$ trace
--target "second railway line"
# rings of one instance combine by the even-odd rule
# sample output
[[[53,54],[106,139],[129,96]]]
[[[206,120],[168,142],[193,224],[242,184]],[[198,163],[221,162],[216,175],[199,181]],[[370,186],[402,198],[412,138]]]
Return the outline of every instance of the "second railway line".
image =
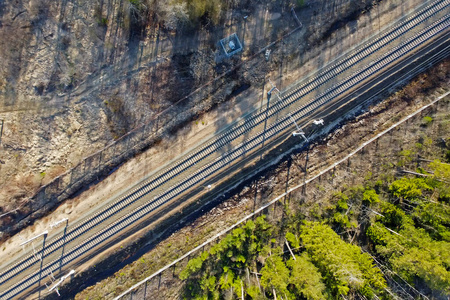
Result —
[[[286,114],[267,128],[267,130],[254,133],[252,137],[236,146],[233,150],[227,152],[209,162],[206,159],[217,150],[229,144],[262,123],[266,117],[266,111],[262,111],[239,123],[177,164],[135,189],[127,196],[121,199],[87,221],[83,222],[67,233],[67,238],[68,243],[112,216],[116,212],[130,205],[156,189],[160,185],[182,174],[188,169],[203,162],[203,166],[197,166],[197,171],[191,171],[192,175],[187,175],[177,183],[166,189],[146,203],[142,204],[129,213],[99,231],[93,236],[83,241],[76,247],[68,250],[62,261],[66,264],[104,240],[130,225],[156,208],[224,167],[261,144],[264,138],[269,139],[292,125]],[[322,73],[273,105],[269,106],[268,119],[283,110],[291,109],[291,114],[295,119],[299,119],[347,91],[357,84],[386,66],[422,44],[439,32],[448,30],[450,17],[446,16],[430,25],[418,34],[404,42],[365,67],[349,75],[337,85],[324,91],[312,101],[305,103],[299,101],[304,97],[332,78],[340,74],[368,56],[389,44],[385,39],[389,36],[396,38],[389,33],[383,35],[377,40],[368,44],[350,57],[334,65],[334,67]],[[400,23],[407,28],[414,27],[436,13],[448,7],[450,0],[445,1],[436,1],[431,5],[416,14],[417,18]],[[31,255],[0,275],[0,284],[3,285],[18,273],[28,268],[39,261]],[[26,277],[24,282],[12,286],[0,296],[7,298],[12,297],[25,287],[34,284],[37,276],[36,272]],[[46,256],[52,254],[62,246],[61,236],[50,242],[46,250]],[[44,270],[48,272],[56,267],[60,263],[58,259],[45,264]],[[396,31],[399,35],[405,33],[398,26],[390,32]],[[415,26],[413,20],[418,20]],[[298,106],[292,111],[294,105]]]

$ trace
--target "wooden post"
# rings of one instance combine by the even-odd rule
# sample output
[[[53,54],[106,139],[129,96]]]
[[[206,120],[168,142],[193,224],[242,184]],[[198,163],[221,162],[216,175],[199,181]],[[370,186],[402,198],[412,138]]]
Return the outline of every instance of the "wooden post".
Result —
[[[2,136],[3,128],[4,120],[0,120],[1,122],[0,127],[1,125],[0,130],[0,145],[2,140]]]
[[[286,205],[287,196],[288,196],[287,194],[289,183],[290,170],[292,163],[292,159],[291,156],[288,160],[287,165],[287,172],[286,179],[285,192],[286,194],[284,198],[284,205]]]
[[[310,145],[308,141],[305,163],[304,172],[304,177],[302,190],[302,194],[305,195],[306,195],[306,186],[307,172],[309,157],[309,153]]]
[[[83,164],[82,173],[86,174],[86,166],[87,162],[86,164],[87,158],[85,158],[82,163],[79,164]],[[85,176],[84,174],[83,178]]]
[[[74,172],[74,170],[77,168],[75,167],[71,169],[71,175],[70,184],[73,184]]]
[[[336,167],[333,167],[332,176],[332,178],[331,183],[334,184],[334,178],[336,170]]]
[[[255,212],[256,208],[257,193],[258,183],[257,178],[255,184],[254,188],[255,188],[254,198],[253,213]],[[255,217],[255,215],[253,215],[253,220]]]
[[[144,295],[143,299],[145,300],[146,299],[147,289],[147,285],[148,281],[145,281],[144,290]]]
[[[99,169],[101,165],[102,159],[102,154],[104,150],[101,150],[99,153],[99,159],[97,169]]]

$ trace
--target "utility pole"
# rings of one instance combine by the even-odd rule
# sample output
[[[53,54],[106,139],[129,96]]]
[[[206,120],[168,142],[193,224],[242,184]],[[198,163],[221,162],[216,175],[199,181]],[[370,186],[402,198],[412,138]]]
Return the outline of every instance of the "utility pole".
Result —
[[[296,127],[297,129],[297,131],[295,131],[291,134],[294,136],[300,135],[308,144],[309,142],[309,141],[302,129],[298,126],[294,118],[290,115],[289,116]]]
[[[41,236],[43,236],[43,244],[41,253],[40,264],[39,278],[38,283],[39,296],[39,300],[41,295],[41,291],[40,287],[41,285],[42,271],[43,263],[45,247],[45,243],[48,233],[48,231],[45,231],[40,234],[20,244],[22,246],[23,246],[28,243],[31,242]]]
[[[272,88],[267,94],[267,103],[265,119],[263,134],[262,146],[261,148],[265,147],[264,146],[265,140],[265,135],[267,123],[268,115],[269,106],[271,95],[272,92],[274,88]]]
[[[303,186],[302,191],[304,195],[306,192],[306,187],[307,169],[309,158],[310,142],[303,131],[298,125],[295,120],[291,115],[289,115],[292,121],[296,127],[297,131],[294,131],[292,134],[294,137],[300,135],[306,142],[306,155],[305,166],[304,168],[305,172]],[[321,120],[315,120],[312,122],[316,125],[324,125],[323,119],[319,119]]]
[[[270,79],[269,77],[268,79],[269,83],[271,84],[272,88],[269,92],[270,94],[272,91],[276,91],[276,94],[275,94],[278,98],[280,102],[282,100],[280,96],[279,95],[281,92],[280,91]]]
[[[276,95],[280,101],[282,100],[278,94],[280,92],[276,87],[271,81],[269,78],[269,82],[272,86],[272,87],[267,93],[267,103],[265,120],[264,127],[263,135],[262,148],[264,147],[265,139],[265,135],[267,124],[268,115],[269,111],[269,107],[271,96],[273,91],[277,91]]]
[[[39,280],[38,282],[39,296],[38,296],[40,300],[41,292],[41,283],[42,271],[44,255],[45,247],[45,243],[47,235],[48,234],[45,234],[43,240],[43,245],[41,254],[40,265]]]
[[[51,230],[52,229],[59,226],[61,224],[65,222],[65,224],[63,236],[63,243],[61,256],[60,258],[59,273],[61,273],[63,260],[64,253],[65,247],[65,243],[67,230],[68,224],[68,218],[65,218],[61,220],[54,223],[50,225]]]
[[[297,131],[294,131],[292,134],[294,137],[300,135],[306,142],[306,158],[304,170],[305,170],[304,180],[302,190],[303,196],[306,192],[306,184],[307,170],[307,166],[309,158],[309,141],[302,129],[298,126],[294,118],[290,115],[289,115],[292,121],[296,127]]]
[[[76,272],[72,269],[69,273],[61,277],[59,281],[50,288],[49,287],[49,292],[55,290],[56,294],[57,293],[59,297],[60,295],[58,289],[59,285],[61,285],[64,280],[75,273]]]
[[[2,138],[2,134],[3,130],[4,120],[2,120],[4,119],[0,120],[1,124],[0,122],[0,143],[1,145]]]

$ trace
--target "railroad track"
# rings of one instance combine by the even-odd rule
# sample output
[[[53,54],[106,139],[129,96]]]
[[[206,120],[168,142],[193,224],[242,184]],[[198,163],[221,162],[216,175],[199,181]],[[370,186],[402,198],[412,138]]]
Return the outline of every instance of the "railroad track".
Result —
[[[270,117],[298,102],[306,95],[310,93],[333,78],[382,48],[427,19],[449,6],[450,0],[434,2],[398,25],[393,29],[376,40],[365,45],[354,54],[330,67],[311,80],[302,85],[295,91],[290,93],[264,111],[257,113],[247,120],[239,122],[232,129],[222,133],[214,140],[208,143],[185,159],[180,161],[173,167],[165,170],[136,188],[127,196],[121,198],[87,221],[79,224],[67,233],[66,240],[70,241],[85,233],[119,211],[137,201],[154,190],[161,184],[178,176],[209,156],[217,150],[229,144],[240,136],[248,132],[266,119],[266,114]],[[154,198],[116,221],[67,252],[63,259],[63,265],[77,258],[84,253],[135,222],[150,212],[228,165],[261,144],[264,138],[269,139],[278,133],[292,126],[291,120],[286,116],[259,133],[196,171]],[[388,52],[367,66],[355,72],[343,80],[340,84],[328,89],[313,100],[300,106],[291,113],[293,118],[300,119],[342,94],[355,85],[397,60],[435,35],[449,27],[449,16],[435,22],[427,28]],[[31,255],[0,275],[1,286],[20,272],[40,261]],[[0,295],[3,299],[13,297],[25,289],[37,282],[39,272],[35,272]],[[45,257],[62,247],[62,236],[51,241],[46,249]],[[59,259],[46,264],[43,269],[44,274],[59,267]]]

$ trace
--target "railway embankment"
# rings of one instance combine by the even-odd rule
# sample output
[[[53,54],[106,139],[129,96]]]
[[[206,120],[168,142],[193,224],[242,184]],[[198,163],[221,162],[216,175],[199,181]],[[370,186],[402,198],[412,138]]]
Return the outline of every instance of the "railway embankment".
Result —
[[[179,213],[161,225],[160,235],[155,236],[151,231],[138,243],[132,243],[116,251],[112,258],[98,263],[91,271],[94,279],[95,269],[101,270],[105,267],[120,266],[135,261],[121,269],[114,268],[115,272],[113,277],[101,281],[94,286],[81,293],[79,297],[99,295],[103,294],[110,298],[124,288],[117,283],[123,276],[128,283],[129,275],[137,281],[145,274],[152,274],[150,270],[141,270],[141,263],[155,271],[163,266],[155,260],[163,260],[168,263],[197,245],[225,227],[230,225],[255,207],[264,203],[291,184],[303,181],[306,154],[303,147],[296,147],[298,140],[287,140],[264,156],[268,160],[262,160],[234,176],[216,189],[223,189],[223,193],[206,194],[194,205],[183,211],[185,218],[181,219]],[[357,143],[370,137],[432,99],[447,88],[449,75],[445,68],[450,62],[446,60],[426,73],[418,76],[412,82],[378,105],[367,102],[347,114],[348,118],[335,118],[337,122],[328,132],[317,132],[318,140],[311,145],[307,169],[312,174],[318,171],[352,149]],[[311,183],[308,188],[310,197],[321,183]],[[441,109],[448,109],[448,100],[444,100]],[[108,275],[103,272],[96,278],[100,279]],[[250,174],[246,180],[242,173]],[[379,95],[381,99],[389,93]],[[432,107],[432,112],[437,113],[436,109]],[[170,285],[170,280],[163,283]],[[396,87],[391,87],[391,93]],[[341,184],[347,184],[344,179]],[[396,143],[403,143],[398,139]],[[179,226],[180,219],[183,226]],[[148,251],[144,256],[140,255]],[[181,246],[185,251],[180,250]],[[425,114],[430,114],[428,110]]]
[[[274,156],[272,156],[269,154],[270,155],[266,157],[269,159],[272,159],[273,162],[275,160],[272,158],[278,157],[276,156],[281,157],[282,157],[282,156],[274,154]],[[239,181],[239,177],[238,179],[235,178],[234,180],[238,180],[235,182]],[[254,166],[251,166],[252,169],[254,169]],[[232,172],[230,172],[230,177],[232,174]],[[242,180],[245,178],[240,178],[240,180]],[[136,228],[137,231],[140,228]],[[274,146],[276,144],[275,142]],[[229,170],[232,171],[234,170]],[[392,88],[394,88],[393,86]],[[279,148],[278,150],[280,150]],[[280,152],[282,152],[281,150]],[[231,179],[233,179],[232,177]]]
[[[356,31],[355,20],[375,5],[379,14],[396,9],[403,5],[402,1],[390,0],[388,4],[376,1],[315,1],[296,8],[298,19],[294,18],[289,3],[280,0],[250,6],[251,1],[236,1],[234,7],[222,7],[221,22],[227,25],[227,30],[211,24],[193,32],[176,31],[158,18],[158,8],[139,19],[143,24],[132,22],[128,15],[129,4],[121,6],[110,0],[104,5],[86,2],[79,6],[71,2],[58,4],[40,0],[28,7],[25,0],[14,3],[7,1],[3,4],[0,35],[2,41],[11,41],[1,45],[3,78],[0,82],[0,117],[4,122],[2,128],[0,188],[0,237],[2,241],[27,227],[39,226],[37,221],[64,203],[71,207],[76,201],[69,201],[109,176],[127,161],[160,141],[160,135],[150,136],[160,130],[165,141],[192,121],[201,123],[204,113],[212,110],[221,103],[233,103],[232,99],[247,88],[259,90],[268,77],[275,78],[278,70],[290,71],[302,65],[311,52],[320,53],[316,48],[324,37],[331,37],[348,22],[354,22],[346,31]],[[214,43],[236,31],[245,43],[244,50],[239,57],[223,61],[215,61],[220,49]],[[297,27],[300,18],[303,28],[292,36],[294,43],[282,38]],[[264,59],[265,47],[270,45],[271,58],[267,63]],[[287,78],[279,81],[280,87],[291,82]],[[383,25],[388,19],[380,18],[378,25]],[[33,32],[44,32],[40,36]]]

